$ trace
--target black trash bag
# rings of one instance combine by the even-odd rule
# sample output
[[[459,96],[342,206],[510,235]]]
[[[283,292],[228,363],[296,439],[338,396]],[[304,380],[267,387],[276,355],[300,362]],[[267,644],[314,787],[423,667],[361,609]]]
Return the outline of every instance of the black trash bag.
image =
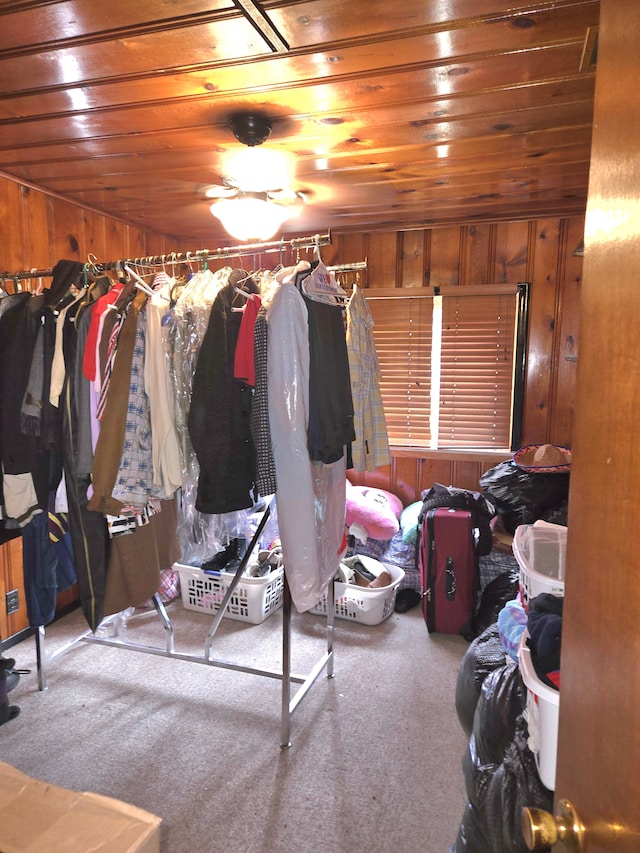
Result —
[[[528,730],[522,714],[516,721],[516,729],[513,741],[506,751],[503,762],[492,776],[488,784],[484,800],[484,822],[499,830],[498,847],[486,848],[488,853],[527,853],[521,826],[521,814],[524,807],[540,808],[550,812],[553,808],[553,793],[542,784],[537,771],[534,756],[527,744]]]
[[[515,569],[499,575],[487,584],[482,593],[478,607],[472,621],[472,629],[477,637],[491,625],[497,622],[498,615],[508,601],[512,601],[517,595],[519,587],[519,570]]]
[[[489,674],[483,682],[481,694],[474,717],[473,730],[462,760],[462,769],[468,802],[483,816],[484,812],[483,805],[490,778],[500,766],[515,734],[515,723],[524,708],[525,700],[522,695],[524,691],[517,664],[511,661],[502,667]],[[483,826],[484,835],[491,836],[492,830],[490,826]]]
[[[568,500],[564,499],[559,503],[544,510],[541,516],[542,520],[552,523],[567,526],[568,510]]]
[[[491,845],[484,832],[484,825],[480,813],[472,804],[468,803],[465,808],[459,830],[455,842],[451,847],[449,853],[486,853],[491,849]]]
[[[477,749],[475,736],[472,732],[462,759],[462,768],[464,783],[468,801],[478,812],[482,818],[484,800],[489,781],[500,765],[496,763],[483,764]]]
[[[461,662],[457,675],[455,698],[455,705],[459,721],[466,735],[470,737],[473,727],[473,720],[483,681],[489,673],[505,664],[505,651],[500,638],[497,623],[490,626],[479,636],[472,641]]]
[[[526,707],[527,692],[522,680],[518,664],[510,659],[500,668],[495,670],[485,678],[474,716],[473,733],[475,740],[475,748],[480,764],[485,765],[502,763],[507,749],[512,742],[516,731],[516,722]]]
[[[492,763],[483,764],[478,753],[474,734],[472,734],[466,751],[463,757],[462,766],[468,801],[456,841],[459,850],[470,850],[478,853],[501,852],[499,848],[499,839],[502,831],[500,825],[494,825],[487,820],[485,802],[494,776],[500,768],[500,764]]]
[[[512,535],[518,525],[531,523],[540,518],[546,510],[568,499],[569,472],[549,474],[528,472],[517,466],[511,461],[504,461],[482,474],[479,480],[481,488],[495,504],[505,529]]]

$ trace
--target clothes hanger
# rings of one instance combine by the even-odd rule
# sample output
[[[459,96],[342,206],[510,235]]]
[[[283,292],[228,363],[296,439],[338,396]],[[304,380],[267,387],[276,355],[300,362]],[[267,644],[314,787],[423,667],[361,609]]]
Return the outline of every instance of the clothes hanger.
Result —
[[[309,297],[317,301],[327,304],[342,305],[348,298],[346,291],[340,286],[333,273],[329,271],[321,258],[319,244],[315,246],[315,267],[312,263],[312,268],[308,275],[301,280],[301,290]]]
[[[254,294],[258,293],[259,289],[253,277],[254,272],[245,273],[244,269],[237,268],[230,271],[228,283],[232,286],[235,293],[231,306],[231,310],[235,312],[243,312],[245,308],[247,300]],[[236,295],[240,296],[243,301],[243,306],[235,306]]]
[[[150,296],[154,296],[155,294],[154,290],[126,263],[124,266],[124,271],[130,276],[134,279],[134,286],[138,289],[144,292]]]

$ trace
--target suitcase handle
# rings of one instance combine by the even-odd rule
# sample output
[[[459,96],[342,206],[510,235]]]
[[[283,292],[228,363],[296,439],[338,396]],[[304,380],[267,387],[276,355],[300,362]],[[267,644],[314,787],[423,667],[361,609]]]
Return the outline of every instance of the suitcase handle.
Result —
[[[455,598],[456,592],[456,581],[454,569],[454,557],[448,556],[446,562],[446,577],[445,592],[447,600],[451,601]]]

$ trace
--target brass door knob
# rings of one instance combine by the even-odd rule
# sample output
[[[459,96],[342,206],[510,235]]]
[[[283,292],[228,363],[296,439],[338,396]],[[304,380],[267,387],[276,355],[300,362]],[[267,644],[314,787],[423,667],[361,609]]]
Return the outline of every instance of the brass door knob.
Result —
[[[555,817],[550,813],[541,809],[524,807],[521,813],[521,823],[524,840],[528,849],[533,851],[540,850],[550,847],[559,841],[563,842],[568,853],[583,853],[586,849],[585,830],[573,806],[568,800],[562,799],[558,805],[558,812]]]

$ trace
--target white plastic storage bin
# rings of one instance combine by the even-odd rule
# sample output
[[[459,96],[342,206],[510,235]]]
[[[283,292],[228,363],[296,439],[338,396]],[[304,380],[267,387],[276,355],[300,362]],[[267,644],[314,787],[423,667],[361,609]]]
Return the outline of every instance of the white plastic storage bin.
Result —
[[[537,521],[533,525],[519,525],[515,531],[512,548],[520,570],[520,590],[523,606],[527,609],[530,600],[543,593],[549,593],[560,597],[564,597],[564,582],[567,528],[563,526]]]
[[[390,564],[383,564],[392,579],[392,583],[385,587],[369,588],[341,582],[335,582],[335,605],[334,610],[335,616],[369,625],[378,625],[394,611],[397,588],[403,579],[405,574],[402,569]],[[327,597],[326,592],[320,601],[310,612],[314,614],[327,615]]]
[[[259,624],[282,605],[284,590],[284,570],[281,566],[262,578],[241,577],[226,608],[224,616],[236,620]],[[213,614],[217,612],[234,577],[234,573],[221,572],[219,576],[206,574],[199,568],[176,563],[174,567],[180,574],[181,595],[183,605],[186,609]]]
[[[528,634],[526,629],[521,636],[518,652],[518,659],[521,675],[527,690],[526,715],[529,734],[528,745],[534,755],[541,781],[550,790],[555,790],[560,692],[554,689],[540,680],[533,665],[530,650],[526,644]]]

